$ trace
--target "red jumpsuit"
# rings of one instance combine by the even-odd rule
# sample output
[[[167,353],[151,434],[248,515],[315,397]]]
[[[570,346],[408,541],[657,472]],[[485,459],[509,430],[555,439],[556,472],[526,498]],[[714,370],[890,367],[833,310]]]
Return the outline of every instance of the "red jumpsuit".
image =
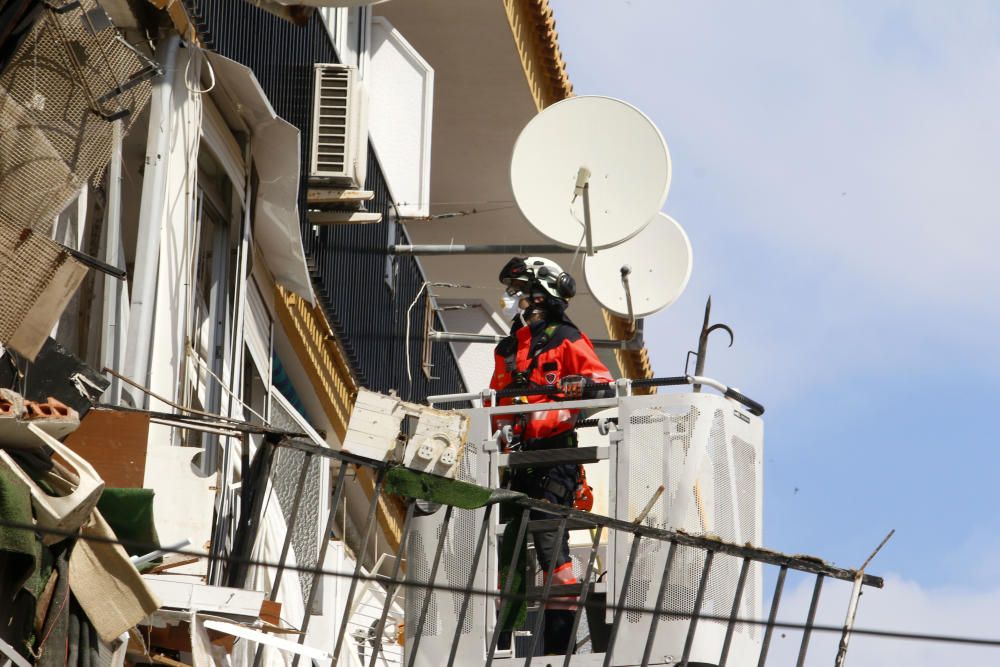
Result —
[[[558,386],[564,377],[581,376],[593,382],[608,383],[613,381],[610,372],[598,357],[589,338],[571,324],[538,322],[517,329],[495,348],[495,368],[490,387],[495,390],[511,387],[533,387]],[[576,447],[575,428],[578,410],[562,409],[527,413],[526,419],[514,419],[522,415],[494,417],[494,429],[509,423],[520,437],[525,450]],[[512,488],[533,497],[564,505],[572,505],[577,481],[578,467],[575,463],[519,470],[512,480]],[[576,584],[569,552],[567,533],[560,544],[555,544],[555,532],[537,532],[533,536],[539,563],[546,573],[554,561],[553,584]],[[516,399],[521,402],[546,403],[563,399],[563,394],[544,396],[529,396]],[[550,610],[573,610],[576,606],[565,600],[545,605]],[[545,513],[532,511],[531,519],[552,518]],[[515,399],[507,398],[499,400],[500,405],[511,405]]]

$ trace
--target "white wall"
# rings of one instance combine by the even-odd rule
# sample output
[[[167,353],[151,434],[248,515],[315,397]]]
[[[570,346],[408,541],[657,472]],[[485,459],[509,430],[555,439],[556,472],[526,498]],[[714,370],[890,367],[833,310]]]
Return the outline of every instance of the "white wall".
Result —
[[[431,155],[431,131],[434,70],[385,18],[375,17],[371,26],[370,73],[367,80],[369,96],[369,134],[401,216],[423,216],[429,213]]]

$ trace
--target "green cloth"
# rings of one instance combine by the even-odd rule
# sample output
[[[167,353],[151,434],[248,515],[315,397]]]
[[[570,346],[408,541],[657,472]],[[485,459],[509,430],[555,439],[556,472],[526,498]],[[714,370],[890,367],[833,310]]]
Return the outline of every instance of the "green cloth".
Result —
[[[30,641],[38,593],[44,584],[42,577],[42,547],[33,530],[9,526],[0,526],[0,636],[20,651],[23,657],[28,657],[26,642]],[[11,523],[33,525],[32,501],[29,489],[8,467],[0,465],[0,519]]]
[[[442,477],[399,466],[390,469],[386,474],[384,488],[387,493],[418,499],[469,510],[480,508],[492,502],[510,501],[523,496],[523,494],[486,488],[462,481]],[[513,578],[511,594],[519,599],[508,600],[502,626],[506,630],[523,625],[527,617],[527,604],[525,600],[527,581],[525,575],[527,556],[527,538],[522,543],[516,570],[512,574]],[[513,511],[502,512],[501,516],[510,515],[511,519],[506,525],[500,550],[500,585],[502,590],[510,569],[514,546],[521,522],[520,507],[502,507]]]
[[[522,521],[522,513],[517,511],[507,523],[504,532],[499,551],[500,573],[500,591],[504,590],[508,575],[512,576],[511,595],[519,597],[504,600],[505,611],[500,623],[503,630],[507,631],[523,626],[527,618],[527,602],[525,598],[527,589],[527,581],[525,576],[527,557],[527,535],[522,541],[520,550],[517,556],[517,566],[512,572],[510,567],[514,554],[515,543]]]
[[[402,467],[393,467],[387,472],[384,486],[387,493],[449,505],[463,509],[478,509],[489,503],[492,496],[491,490],[472,484],[417,471]]]
[[[469,510],[478,509],[494,501],[514,499],[522,494],[502,493],[473,484],[398,466],[385,473],[385,489],[387,493],[433,502]],[[528,583],[524,576],[525,564],[528,559],[528,541],[526,537],[521,543],[521,552],[518,557],[510,594],[519,598],[506,601],[506,610],[501,621],[504,631],[523,625],[528,616],[528,606],[524,599]],[[500,548],[500,583],[501,591],[510,571],[510,563],[521,522],[520,508],[512,508],[516,511],[503,513],[512,515],[504,532]]]
[[[125,544],[125,551],[132,556],[145,554],[158,549],[159,543],[153,517],[153,501],[154,493],[153,489],[135,488],[105,488],[98,502],[97,507],[118,539],[138,543],[137,545]]]
[[[40,556],[41,548],[34,531],[10,526],[0,526],[0,550],[5,560],[3,571],[4,584],[16,589],[20,588],[34,571],[36,561]],[[11,470],[4,466],[0,468],[0,518],[7,522],[32,525],[33,519],[30,490]]]

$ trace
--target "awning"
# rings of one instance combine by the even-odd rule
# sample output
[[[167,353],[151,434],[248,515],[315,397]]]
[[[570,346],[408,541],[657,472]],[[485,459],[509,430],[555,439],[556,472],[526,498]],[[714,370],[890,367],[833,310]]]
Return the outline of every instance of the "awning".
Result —
[[[214,71],[216,84],[230,96],[251,132],[251,151],[259,179],[256,202],[255,234],[258,245],[277,283],[298,294],[311,303],[315,301],[302,243],[298,205],[300,166],[299,129],[277,116],[252,71],[241,64],[213,52],[204,52]]]

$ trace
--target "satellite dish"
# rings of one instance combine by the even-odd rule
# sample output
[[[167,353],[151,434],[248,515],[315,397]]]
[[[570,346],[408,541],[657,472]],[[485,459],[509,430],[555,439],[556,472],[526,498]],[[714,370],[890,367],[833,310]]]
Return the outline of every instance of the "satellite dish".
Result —
[[[670,217],[659,212],[644,229],[624,243],[585,258],[584,272],[587,285],[594,298],[606,309],[618,315],[628,316],[628,306],[625,291],[621,281],[621,269],[624,264],[632,268],[628,278],[632,297],[633,313],[636,318],[645,317],[668,307],[682,294],[688,283],[692,267],[692,249],[688,238],[682,227]]]
[[[537,115],[525,127],[516,141],[511,162],[511,182],[515,199],[521,212],[540,233],[558,244],[575,248],[585,244],[583,199],[577,186],[583,170],[589,171],[589,192],[592,248],[608,248],[638,233],[662,207],[667,197],[671,176],[670,156],[662,135],[650,119],[633,106],[613,98],[581,95],[558,102]]]

